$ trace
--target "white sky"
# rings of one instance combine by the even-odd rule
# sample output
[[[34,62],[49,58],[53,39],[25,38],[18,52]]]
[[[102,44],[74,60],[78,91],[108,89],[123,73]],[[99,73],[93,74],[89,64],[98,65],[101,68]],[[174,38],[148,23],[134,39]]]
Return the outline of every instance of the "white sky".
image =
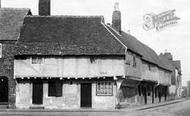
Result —
[[[158,54],[165,51],[166,49],[173,54],[174,59],[181,60],[182,68],[182,84],[185,85],[187,80],[190,80],[190,59],[189,61],[190,55],[190,34],[188,33],[190,29],[190,13],[189,9],[190,5],[190,0],[51,0],[51,14],[54,15],[103,15],[105,19],[106,23],[111,23],[111,19],[113,8],[115,1],[117,1],[121,4],[119,5],[122,15],[122,30],[126,31],[130,30],[130,33],[141,41],[155,50]],[[169,10],[173,10],[171,9],[176,9],[176,16],[182,18],[178,22],[178,24],[173,26],[167,27],[163,30],[158,32],[154,30],[146,31],[142,28],[143,22],[143,16],[148,13],[152,12],[157,14]],[[38,0],[1,0],[1,7],[30,8],[33,14],[36,15],[38,14]]]

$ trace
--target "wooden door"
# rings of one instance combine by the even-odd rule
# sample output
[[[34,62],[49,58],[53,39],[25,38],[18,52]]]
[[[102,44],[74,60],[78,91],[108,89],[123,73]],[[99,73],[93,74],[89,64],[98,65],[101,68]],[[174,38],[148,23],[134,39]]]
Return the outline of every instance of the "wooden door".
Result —
[[[8,78],[6,77],[0,77],[0,103],[1,101],[0,105],[2,103],[8,102]]]
[[[143,87],[144,99],[144,103],[147,104],[147,87]]]
[[[155,93],[154,95],[155,91],[155,88],[153,84],[152,89],[152,103],[154,103],[154,99]]]
[[[91,93],[92,95],[91,90],[91,83],[82,83],[81,86],[81,107],[92,107],[92,96]]]
[[[43,83],[41,82],[34,82],[33,84],[33,88],[32,101],[33,104],[39,104],[37,105],[43,104]]]

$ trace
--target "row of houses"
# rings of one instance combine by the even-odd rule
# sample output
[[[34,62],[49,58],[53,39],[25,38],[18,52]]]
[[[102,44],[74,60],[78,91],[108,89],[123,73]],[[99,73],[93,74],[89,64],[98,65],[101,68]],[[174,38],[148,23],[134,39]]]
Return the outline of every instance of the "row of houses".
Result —
[[[168,53],[158,55],[152,49],[121,29],[121,13],[118,7],[118,3],[115,4],[115,8],[112,17],[112,25],[105,24],[103,16],[68,16],[60,15],[56,16],[50,15],[50,0],[39,0],[39,15],[32,15],[31,9],[9,8],[1,8],[0,11],[0,64],[0,76],[1,80],[0,87],[0,104],[6,104],[11,108],[27,109],[32,108],[67,109],[77,109],[87,107],[98,109],[117,108],[124,104],[135,104],[139,105],[160,102],[180,97],[181,93],[181,66],[180,61],[173,61],[172,55]]]

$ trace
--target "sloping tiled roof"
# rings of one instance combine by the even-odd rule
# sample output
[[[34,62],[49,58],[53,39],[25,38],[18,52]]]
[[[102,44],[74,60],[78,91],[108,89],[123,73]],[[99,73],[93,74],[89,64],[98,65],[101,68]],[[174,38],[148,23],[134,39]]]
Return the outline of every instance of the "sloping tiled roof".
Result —
[[[167,57],[165,54],[167,53],[162,54],[162,52],[159,56],[159,57],[166,65],[167,66],[171,69],[173,70],[177,69],[181,74],[181,64],[180,60],[167,59],[171,57]],[[170,52],[170,54],[171,54],[171,53]]]
[[[24,19],[24,18],[30,11],[29,9],[13,8],[0,8],[0,40],[17,40],[20,33],[20,29],[23,23]]]
[[[16,45],[17,55],[125,55],[125,50],[124,45],[130,50],[141,56],[143,60],[147,61],[167,70],[171,71],[171,67],[165,65],[164,63],[153,50],[141,42],[131,35],[126,33],[122,31],[121,34],[117,33],[115,30],[110,27],[103,24],[103,16],[27,16],[24,20],[24,25],[21,31],[20,37]]]
[[[170,67],[169,67],[165,65],[164,64],[164,63],[159,57],[156,53],[156,52],[146,45],[141,42],[131,35],[124,32],[122,31],[119,35],[112,27],[108,26],[106,27],[115,35],[119,38],[122,43],[126,45],[128,49],[141,56],[143,60],[144,60],[151,63],[156,65],[167,70],[171,71]]]
[[[181,70],[181,64],[180,60],[176,60],[174,61],[173,62],[174,66],[179,70]]]
[[[34,55],[38,54],[45,55],[124,55],[126,49],[117,41],[115,37],[108,32],[106,28],[102,25],[103,17],[101,16],[27,16],[24,20],[24,25],[21,31],[20,37],[16,45],[17,51],[17,55]]]
[[[160,54],[159,57],[161,60],[165,65],[166,66],[170,69],[173,70],[175,69],[174,64],[172,60],[168,60],[163,54]]]
[[[177,67],[178,73],[178,74],[182,75],[181,66],[181,61],[180,60],[177,60],[173,61],[173,63],[175,67],[176,69]]]

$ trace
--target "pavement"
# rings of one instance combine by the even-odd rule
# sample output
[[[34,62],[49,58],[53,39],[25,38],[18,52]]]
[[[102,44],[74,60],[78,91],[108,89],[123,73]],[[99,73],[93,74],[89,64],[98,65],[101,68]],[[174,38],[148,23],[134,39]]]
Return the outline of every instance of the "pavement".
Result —
[[[168,105],[173,104],[187,100],[187,98],[181,98],[179,99],[168,101],[163,102],[159,103],[149,104],[145,105],[141,105],[128,108],[123,107],[120,109],[93,109],[89,108],[91,109],[74,109],[70,110],[70,109],[65,110],[64,108],[64,110],[60,109],[62,110],[56,109],[0,109],[0,112],[129,112],[140,111],[149,109],[154,108],[160,107]]]
[[[159,103],[150,104],[137,106],[134,107],[121,109],[121,110],[128,111],[136,111],[147,110],[148,109],[160,107],[168,105],[177,103],[187,100],[187,98],[179,98],[181,99],[177,99],[163,102]]]

